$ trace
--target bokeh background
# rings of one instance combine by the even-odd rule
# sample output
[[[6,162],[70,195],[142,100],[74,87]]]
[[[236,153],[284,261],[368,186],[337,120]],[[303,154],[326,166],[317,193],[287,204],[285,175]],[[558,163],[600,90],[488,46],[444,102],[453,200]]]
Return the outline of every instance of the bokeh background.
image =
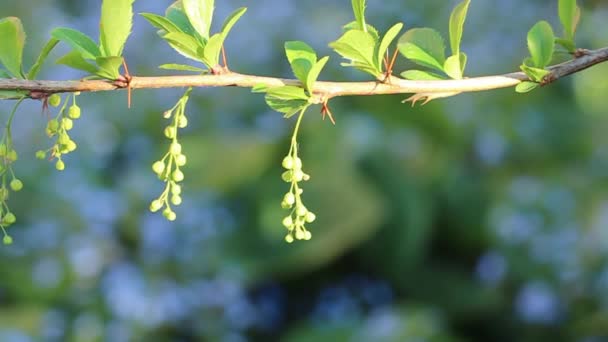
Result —
[[[149,202],[163,190],[150,165],[167,150],[162,112],[174,105],[184,89],[134,91],[133,108],[127,109],[125,92],[84,94],[78,98],[84,113],[71,132],[80,148],[66,158],[66,170],[58,173],[51,163],[34,159],[35,151],[52,145],[44,133],[46,119],[39,102],[29,101],[20,109],[13,128],[20,159],[14,168],[26,187],[9,200],[19,222],[9,229],[16,243],[0,248],[0,341],[354,341],[608,341],[608,80],[608,64],[603,64],[526,95],[516,94],[513,89],[467,94],[414,108],[400,103],[404,96],[350,97],[330,101],[337,125],[322,120],[317,110],[309,111],[300,132],[300,152],[311,178],[305,185],[305,202],[317,215],[311,242],[285,244],[280,200],[289,187],[281,180],[281,160],[288,151],[293,122],[266,108],[263,97],[246,89],[196,89],[188,106],[189,124],[181,140],[189,161],[185,170],[184,201],[173,224],[148,211]],[[232,0],[217,2],[216,27],[235,7],[250,7],[227,41],[230,67],[238,72],[289,77],[291,72],[282,51],[285,40],[303,40],[331,59],[321,80],[361,80],[367,76],[339,67],[340,58],[326,46],[340,35],[341,25],[351,21],[350,1]],[[526,32],[537,20],[548,19],[559,34],[556,1],[472,1],[462,47],[469,55],[468,76],[515,71],[526,54]],[[27,29],[26,65],[30,65],[54,26],[68,26],[98,37],[99,0],[24,0],[0,2],[0,17],[19,16]],[[433,0],[421,1],[369,1],[368,20],[382,31],[399,20],[409,28],[429,25],[447,35],[448,16],[456,1]],[[163,75],[160,64],[186,62],[155,35],[155,30],[138,16],[125,52],[133,75]],[[581,47],[596,48],[608,46],[608,5],[602,1],[582,1],[583,13],[577,41]],[[78,79],[84,75],[48,62],[41,79]],[[135,11],[162,13],[170,1],[138,0]],[[5,119],[12,103],[2,102],[0,113]],[[53,53],[53,60],[68,50],[63,45]],[[412,66],[400,60],[397,71]]]

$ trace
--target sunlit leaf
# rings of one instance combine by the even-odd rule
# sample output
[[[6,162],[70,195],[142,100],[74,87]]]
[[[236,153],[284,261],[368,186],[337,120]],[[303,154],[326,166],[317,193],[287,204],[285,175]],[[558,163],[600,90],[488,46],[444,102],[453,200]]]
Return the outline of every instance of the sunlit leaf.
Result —
[[[73,50],[57,60],[56,63],[65,65],[75,69],[85,71],[90,74],[96,74],[98,70],[97,66],[93,65],[85,60],[81,53],[77,50]]]
[[[307,84],[307,78],[310,71],[317,61],[317,56],[315,51],[306,43],[299,41],[290,41],[285,43],[285,52],[294,74],[303,84]]]
[[[132,7],[134,0],[103,0],[101,12],[100,35],[99,43],[104,56],[121,56],[125,44],[131,32],[133,17],[133,9]]]
[[[455,7],[451,14],[449,23],[450,43],[451,49],[453,55],[460,55],[460,45],[463,33],[464,24],[470,3],[470,0],[464,0]]]
[[[443,39],[439,33],[433,29],[429,28],[415,28],[409,30],[401,36],[398,43],[398,47],[401,53],[407,58],[420,65],[443,71],[443,65],[445,62],[445,47]]]
[[[160,69],[168,70],[185,71],[190,71],[199,73],[203,73],[207,72],[207,70],[200,68],[188,65],[178,64],[164,64],[159,66]]]
[[[518,84],[515,89],[517,93],[526,93],[538,87],[539,85],[540,84],[533,82],[525,81]]]
[[[329,58],[330,57],[326,56],[317,61],[308,74],[305,84],[306,89],[310,92],[312,92],[315,83],[320,73],[329,59]]]
[[[190,23],[199,35],[206,40],[210,38],[210,30],[214,9],[214,0],[182,0],[182,4],[184,12],[189,20]]]
[[[377,56],[377,64],[380,69],[381,67],[383,58],[390,45],[399,33],[403,27],[403,23],[397,23],[390,28],[386,33],[382,39],[378,49]]]
[[[361,70],[369,73],[375,76],[379,76],[382,73],[376,65],[376,56],[375,52],[376,41],[370,33],[359,30],[349,30],[342,35],[338,40],[331,43],[328,45],[332,48],[339,54],[346,59],[350,60],[350,64]]]
[[[574,39],[574,35],[580,18],[580,9],[577,5],[576,0],[559,0],[558,9],[560,21],[562,24],[564,32],[564,38],[571,41]]]
[[[54,47],[58,44],[59,40],[54,38],[50,38],[41,51],[35,63],[29,71],[27,76],[27,80],[28,79],[32,80],[36,78],[43,64]]]
[[[528,40],[528,46],[534,66],[538,68],[543,68],[549,64],[553,56],[554,48],[554,41],[555,39],[553,31],[550,24],[545,21],[540,21],[534,25],[528,33],[527,42]]]
[[[0,19],[0,63],[4,66],[7,71],[11,73],[13,77],[19,78],[23,78],[22,71],[22,64],[23,50],[25,43],[26,36],[20,19],[15,17],[9,17]]]

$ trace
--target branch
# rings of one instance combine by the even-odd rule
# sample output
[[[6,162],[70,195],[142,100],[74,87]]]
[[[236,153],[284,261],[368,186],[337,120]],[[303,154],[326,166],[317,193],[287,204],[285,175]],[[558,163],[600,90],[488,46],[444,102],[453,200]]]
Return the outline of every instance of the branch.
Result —
[[[400,79],[393,77],[390,84],[371,81],[367,82],[327,82],[319,81],[315,83],[313,92],[316,96],[317,103],[321,103],[331,98],[341,96],[394,94],[409,93],[457,93],[482,91],[515,86],[523,81],[531,81],[522,71],[500,75],[477,77],[458,80],[418,81]],[[288,85],[302,86],[298,80],[249,75],[229,72],[221,75],[193,75],[149,77],[133,77],[130,83],[132,89],[170,88],[183,87],[227,87],[231,86],[251,88],[258,85],[265,85],[270,87]],[[65,81],[54,81],[7,79],[0,79],[0,90],[12,90],[29,91],[29,97],[38,98],[32,94],[46,94],[70,92],[89,92],[117,90],[122,88],[109,81],[99,80]],[[547,68],[551,71],[545,78],[544,84],[550,83],[567,76],[608,60],[608,47],[595,50],[580,50],[578,58]]]

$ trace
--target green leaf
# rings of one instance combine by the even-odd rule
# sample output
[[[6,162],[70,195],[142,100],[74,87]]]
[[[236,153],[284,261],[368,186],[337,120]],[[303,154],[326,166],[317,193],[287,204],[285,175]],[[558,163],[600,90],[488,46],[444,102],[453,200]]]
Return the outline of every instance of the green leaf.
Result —
[[[195,38],[185,33],[181,32],[170,32],[161,37],[166,40],[172,48],[176,50],[180,54],[187,58],[192,59],[199,62],[202,62],[202,57],[199,57],[198,50],[201,45],[199,41]]]
[[[356,68],[369,73],[377,77],[382,74],[381,70],[376,66],[375,59],[375,53],[376,41],[370,33],[359,30],[349,30],[342,35],[338,40],[331,43],[328,45],[343,57],[350,60],[351,62],[344,65],[353,66]]]
[[[307,84],[307,79],[310,71],[317,61],[317,56],[315,51],[307,44],[301,41],[287,41],[284,45],[287,58],[294,74],[303,84]]]
[[[399,33],[403,27],[403,23],[397,23],[390,28],[386,33],[382,39],[378,49],[377,58],[377,66],[382,70],[382,61],[387,50],[392,42],[396,37]]]
[[[556,38],[555,41],[555,43],[560,45],[570,53],[573,53],[576,49],[576,47],[574,41],[561,38]]]
[[[547,70],[543,69],[529,66],[525,64],[525,61],[520,67],[523,72],[532,80],[536,82],[542,82],[544,77],[548,74],[551,73]]]
[[[54,47],[58,44],[59,40],[54,38],[50,38],[49,40],[43,48],[40,54],[35,63],[29,71],[26,79],[32,80],[36,78],[43,64]]]
[[[23,97],[28,95],[29,93],[28,91],[10,90],[0,90],[0,99],[18,99],[23,98]]]
[[[164,64],[159,66],[160,69],[168,70],[185,71],[190,71],[194,72],[203,73],[207,72],[207,70],[200,68],[188,65],[178,64]]]
[[[564,32],[564,38],[567,40],[573,41],[576,30],[580,17],[580,9],[577,5],[576,0],[559,0],[558,11],[560,20],[562,24]]]
[[[431,72],[418,70],[408,70],[406,71],[401,73],[401,77],[411,80],[443,80],[446,78],[439,75]]]
[[[445,60],[444,67],[444,71],[447,75],[453,79],[462,79],[462,72],[461,67],[460,60],[458,55],[453,55],[449,57]]]
[[[407,58],[420,65],[443,71],[443,65],[445,62],[445,47],[443,39],[439,33],[433,29],[429,28],[415,28],[409,30],[403,34],[399,40],[398,45],[399,51]]]
[[[378,40],[379,42],[379,34],[377,29],[368,23],[366,26],[367,30],[367,32],[371,34],[377,44]],[[342,27],[344,33],[350,30],[360,30],[359,25],[356,21],[352,21]]]
[[[65,65],[75,69],[86,71],[90,74],[97,74],[98,70],[97,66],[93,65],[88,62],[84,58],[80,52],[76,50],[73,50],[57,60],[56,63]]]
[[[453,55],[460,55],[460,45],[463,33],[463,28],[466,17],[470,3],[470,0],[465,0],[457,5],[452,12],[450,18],[449,24],[450,42],[451,49]]]
[[[100,35],[99,41],[103,55],[108,57],[113,56],[121,56],[125,44],[131,32],[133,17],[133,9],[132,7],[134,0],[103,0],[101,12]]]
[[[95,60],[99,68],[97,75],[103,78],[113,80],[117,79],[120,75],[120,67],[122,66],[123,58],[116,56],[111,56],[107,57],[99,57]]]
[[[179,28],[182,32],[192,36],[198,35],[195,30],[190,23],[190,22],[184,11],[180,1],[177,1],[167,8],[165,16],[168,19]],[[206,42],[206,39],[203,41]]]
[[[224,23],[221,32],[212,36],[207,43],[204,48],[204,56],[205,60],[209,63],[209,67],[211,68],[219,64],[219,58],[222,47],[227,36],[234,25],[246,11],[246,8],[239,8],[230,14]]]
[[[553,56],[555,39],[553,31],[550,24],[545,21],[540,21],[534,25],[528,33],[527,42],[528,40],[528,46],[534,66],[542,69],[550,63]]]
[[[51,36],[56,39],[62,41],[66,43],[75,50],[79,51],[84,59],[94,60],[101,55],[100,49],[94,41],[89,37],[85,34],[79,31],[73,29],[67,28],[56,28],[51,32]]]
[[[12,78],[12,77],[6,70],[0,69],[0,78]]]
[[[211,69],[219,64],[219,57],[223,43],[224,39],[222,33],[217,33],[210,37],[207,43],[203,49],[203,56],[205,64]]]
[[[517,93],[526,93],[538,87],[539,85],[538,83],[525,81],[518,84],[517,85],[515,89]]]
[[[314,87],[314,84],[317,80],[320,73],[326,64],[329,59],[329,56],[325,56],[315,63],[312,68],[308,74],[305,84],[305,88],[311,93]]]
[[[268,88],[268,87],[261,85],[253,88],[252,92],[266,92],[266,96],[265,99],[267,103],[272,109],[285,114],[284,116],[287,118],[293,115],[309,105],[309,98],[302,87],[291,86],[285,86]]]
[[[8,17],[0,20],[0,62],[13,77],[20,78],[24,78],[22,72],[22,64],[23,50],[25,43],[26,36],[20,19],[15,17]]]
[[[210,30],[214,9],[214,0],[182,0],[182,5],[185,13],[190,23],[199,35],[207,41],[210,37]]]
[[[357,29],[367,32],[367,25],[365,19],[365,15],[366,1],[364,0],[352,0],[352,6],[356,24],[357,22]]]
[[[467,55],[461,52],[459,55],[453,55],[446,59],[444,66],[444,72],[449,76],[454,79],[462,79],[466,65],[467,59]]]
[[[150,24],[160,30],[159,35],[163,35],[170,32],[183,32],[179,27],[167,18],[156,14],[150,13],[140,13],[140,15],[144,17]]]

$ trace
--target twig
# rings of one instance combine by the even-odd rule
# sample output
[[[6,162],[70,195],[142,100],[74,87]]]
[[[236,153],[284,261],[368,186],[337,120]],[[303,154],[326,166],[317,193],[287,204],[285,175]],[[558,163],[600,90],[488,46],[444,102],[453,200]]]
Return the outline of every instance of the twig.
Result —
[[[438,80],[420,81],[406,80],[393,77],[391,84],[376,82],[325,82],[319,81],[315,83],[313,93],[320,103],[331,98],[341,96],[394,94],[407,93],[457,93],[482,91],[515,86],[521,82],[530,80],[522,71],[499,75],[468,78],[457,80]],[[130,83],[132,89],[172,88],[181,87],[245,87],[250,88],[260,84],[270,87],[288,85],[302,85],[298,80],[258,76],[229,72],[221,75],[192,75],[149,77],[139,77],[133,76]],[[107,91],[121,89],[109,81],[97,80],[67,81],[48,81],[9,79],[0,79],[0,90],[12,90],[29,91],[29,97],[42,93],[86,92]],[[546,78],[553,81],[585,69],[608,60],[608,47],[595,50],[590,50],[584,55],[570,61],[549,67],[550,73]]]

